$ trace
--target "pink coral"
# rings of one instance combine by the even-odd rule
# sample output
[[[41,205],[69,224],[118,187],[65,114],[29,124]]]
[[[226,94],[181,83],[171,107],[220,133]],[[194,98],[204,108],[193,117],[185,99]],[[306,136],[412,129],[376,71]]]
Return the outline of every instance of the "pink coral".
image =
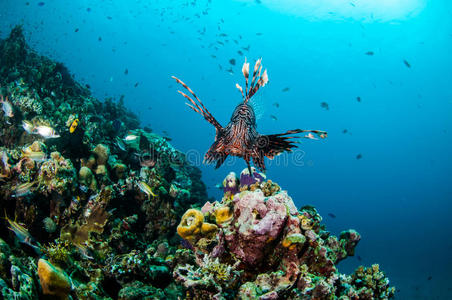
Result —
[[[298,213],[291,199],[286,192],[282,192],[273,196],[266,198],[260,189],[253,192],[246,191],[234,196],[234,215],[233,226],[225,229],[225,238],[228,249],[249,267],[255,266],[261,262],[264,256],[265,251],[271,246],[271,242],[277,239],[281,235],[288,217],[287,207],[293,213]]]

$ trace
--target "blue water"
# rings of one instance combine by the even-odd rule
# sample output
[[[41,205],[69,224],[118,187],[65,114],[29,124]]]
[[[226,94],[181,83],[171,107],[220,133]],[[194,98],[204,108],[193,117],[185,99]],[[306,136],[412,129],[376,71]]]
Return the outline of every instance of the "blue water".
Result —
[[[94,1],[40,1],[0,0],[0,31],[3,39],[15,24],[23,24],[28,42],[36,51],[64,63],[80,82],[91,85],[92,94],[100,99],[125,95],[125,104],[156,132],[170,136],[174,146],[189,154],[190,160],[201,168],[210,194],[218,199],[222,195],[215,187],[229,171],[240,172],[246,165],[242,160],[230,159],[218,170],[201,164],[203,155],[214,139],[213,127],[184,105],[184,100],[176,91],[178,87],[169,76],[176,75],[190,85],[221,124],[225,125],[241,97],[235,86],[236,82],[245,85],[240,71],[245,55],[251,63],[261,56],[271,82],[256,96],[264,114],[257,124],[260,133],[277,133],[296,128],[327,130],[328,139],[319,141],[304,140],[295,154],[280,156],[278,161],[267,161],[267,176],[288,191],[298,206],[314,204],[324,218],[324,224],[335,234],[352,227],[363,235],[356,252],[363,261],[351,257],[339,265],[341,272],[351,272],[360,264],[369,265],[378,261],[398,290],[397,299],[452,299],[452,217],[451,133],[452,125],[452,2],[447,0],[366,1],[362,0],[194,1],[134,1],[128,0]],[[322,102],[328,103],[329,109],[321,107]],[[233,57],[237,65],[229,64]]]

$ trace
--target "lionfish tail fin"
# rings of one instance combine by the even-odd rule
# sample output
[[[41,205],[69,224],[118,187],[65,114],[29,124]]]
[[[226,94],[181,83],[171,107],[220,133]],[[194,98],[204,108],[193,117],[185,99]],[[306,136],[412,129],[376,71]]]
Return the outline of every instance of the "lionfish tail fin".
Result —
[[[222,127],[219,123],[207,109],[202,102],[192,90],[186,84],[176,77],[172,76],[173,80],[174,79],[186,89],[196,100],[196,101],[192,99],[192,98],[183,92],[179,90],[178,91],[181,95],[187,99],[190,103],[186,103],[186,105],[190,107],[191,109],[200,114],[210,123],[217,129],[217,131],[222,129]]]
[[[262,72],[261,58],[256,61],[253,72],[253,76],[248,90],[249,68],[249,62],[248,64],[245,57],[245,62],[242,68],[242,72],[245,78],[246,85],[245,94],[245,98],[244,103],[247,103],[251,98],[259,89],[261,87],[265,86],[268,82],[268,77],[266,69]]]

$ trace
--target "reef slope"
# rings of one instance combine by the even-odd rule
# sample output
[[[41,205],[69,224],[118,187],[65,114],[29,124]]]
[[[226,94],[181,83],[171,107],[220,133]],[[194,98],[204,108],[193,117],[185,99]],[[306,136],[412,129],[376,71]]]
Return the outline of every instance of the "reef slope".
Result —
[[[307,206],[297,209],[287,192],[257,172],[253,178],[244,172],[239,179],[232,173],[224,181],[224,198],[218,202],[208,199],[199,169],[188,164],[184,154],[173,147],[167,139],[155,134],[148,128],[142,129],[136,116],[125,108],[122,100],[107,99],[100,101],[91,96],[89,89],[75,81],[66,66],[34,52],[26,43],[21,27],[15,27],[6,39],[0,41],[0,93],[2,97],[0,116],[0,208],[6,215],[0,227],[0,293],[4,299],[240,299],[383,299],[393,297],[394,289],[377,265],[359,268],[351,275],[340,274],[335,265],[352,254],[361,236],[354,230],[344,231],[338,239],[326,231],[315,208]]]

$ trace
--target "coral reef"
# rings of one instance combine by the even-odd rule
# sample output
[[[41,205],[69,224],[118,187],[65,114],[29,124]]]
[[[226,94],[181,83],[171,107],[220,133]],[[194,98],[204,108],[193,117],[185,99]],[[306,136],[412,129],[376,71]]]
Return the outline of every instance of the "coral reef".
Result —
[[[297,209],[286,191],[253,168],[244,170],[238,177],[232,171],[223,182],[224,194],[220,202],[209,199],[199,169],[188,164],[184,154],[173,147],[167,139],[140,127],[137,117],[124,107],[123,98],[100,101],[91,96],[89,89],[75,81],[65,66],[35,52],[26,45],[22,27],[14,27],[6,40],[0,40],[0,95],[9,98],[12,111],[0,112],[0,208],[7,215],[0,229],[0,294],[6,299],[231,299],[390,299],[395,292],[377,265],[359,268],[351,275],[339,274],[336,264],[352,254],[361,236],[354,230],[344,231],[338,239],[326,231],[315,208],[308,206]]]
[[[0,111],[0,209],[15,218],[0,226],[0,289],[4,298],[35,299],[44,295],[72,299],[116,298],[129,299],[140,297],[159,298],[164,295],[173,299],[181,296],[183,287],[175,285],[172,276],[176,249],[179,245],[176,228],[180,217],[191,205],[200,206],[207,198],[206,188],[202,182],[200,170],[188,164],[184,154],[175,149],[168,140],[147,130],[140,129],[137,117],[124,107],[123,99],[107,99],[100,101],[91,96],[89,89],[75,81],[66,66],[40,55],[28,47],[20,26],[14,28],[5,40],[0,40],[0,96],[8,97],[12,110],[8,115]],[[55,281],[64,271],[70,284],[57,287]],[[148,187],[153,196],[148,198],[142,187]],[[127,135],[135,136],[137,140],[127,141]]]
[[[182,263],[177,265],[174,272],[175,279],[186,287],[189,298],[200,299],[327,299],[388,299],[394,295],[394,288],[389,286],[389,281],[376,265],[371,268],[360,267],[351,275],[340,274],[337,269],[337,263],[349,256],[354,255],[354,250],[361,237],[355,230],[342,231],[339,239],[327,232],[321,224],[321,217],[313,207],[307,206],[297,209],[289,195],[276,184],[262,176],[249,176],[249,172],[243,171],[240,180],[233,179],[229,173],[224,182],[236,182],[238,188],[233,194],[229,184],[225,184],[225,195],[221,202],[206,203],[200,211],[191,209],[184,215],[178,228],[179,235],[190,243],[196,257],[196,263]],[[207,236],[202,233],[202,225],[205,220],[217,225],[219,229]],[[221,277],[229,280],[222,281]]]

